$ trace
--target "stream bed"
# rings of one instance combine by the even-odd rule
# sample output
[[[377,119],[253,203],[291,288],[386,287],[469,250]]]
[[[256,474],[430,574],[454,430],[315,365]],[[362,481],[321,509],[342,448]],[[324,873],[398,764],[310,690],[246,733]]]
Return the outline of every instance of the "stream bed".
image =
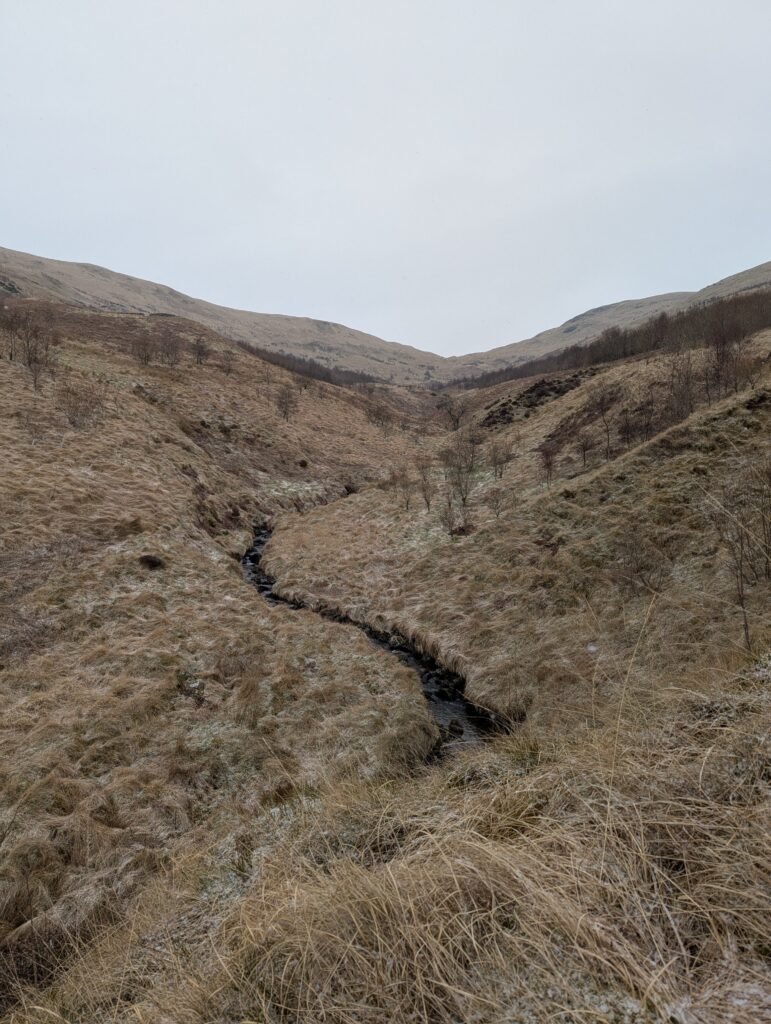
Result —
[[[505,723],[492,713],[469,702],[464,696],[465,680],[459,675],[442,667],[430,656],[422,653],[412,646],[400,635],[384,633],[333,610],[312,608],[299,602],[282,597],[274,591],[275,580],[267,574],[261,564],[263,551],[271,535],[271,530],[266,527],[256,529],[253,544],[241,559],[245,575],[267,601],[296,609],[305,608],[329,620],[354,626],[363,632],[373,644],[387,651],[417,673],[430,711],[440,729],[441,741],[437,753],[445,754],[466,744],[478,744],[493,733],[505,731]]]

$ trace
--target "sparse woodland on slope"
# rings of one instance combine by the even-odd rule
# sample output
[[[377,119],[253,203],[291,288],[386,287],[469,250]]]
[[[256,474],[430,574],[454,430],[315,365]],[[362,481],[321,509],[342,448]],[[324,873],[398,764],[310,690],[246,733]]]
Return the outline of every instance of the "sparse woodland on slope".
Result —
[[[7,1024],[122,1022],[511,1022],[570,1021],[752,1024],[769,1016],[769,687],[771,677],[771,331],[714,321],[698,336],[668,335],[648,351],[455,393],[318,381],[270,364],[190,320],[91,311],[56,303],[15,299],[0,313],[2,572],[0,823],[0,997]],[[403,636],[464,676],[468,697],[504,717],[511,731],[434,762],[437,730],[414,675],[356,630],[314,614],[320,607]],[[244,581],[239,562],[255,521],[275,528],[264,558],[280,592],[304,602],[304,611],[269,605]]]
[[[360,332],[340,324],[310,318],[258,313],[219,306],[184,294],[166,286],[91,265],[49,259],[0,247],[0,297],[45,299],[113,312],[141,313],[188,318],[235,342],[257,346],[262,352],[315,362],[325,367],[399,384],[453,381],[510,372],[511,367],[553,355],[576,346],[587,346],[607,330],[633,331],[663,315],[673,317],[686,310],[729,296],[737,296],[771,286],[771,262],[762,264],[694,292],[678,292],[619,302],[591,309],[530,339],[460,356],[444,357]],[[511,286],[516,295],[516,281]]]

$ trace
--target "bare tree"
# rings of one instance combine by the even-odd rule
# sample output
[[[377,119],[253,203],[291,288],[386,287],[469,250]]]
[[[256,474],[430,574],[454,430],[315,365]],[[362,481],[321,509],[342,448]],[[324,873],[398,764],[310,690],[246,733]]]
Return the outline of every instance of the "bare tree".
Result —
[[[634,416],[629,407],[625,404],[620,411],[619,416],[618,430],[621,441],[625,448],[629,448],[633,442],[636,430],[636,424]]]
[[[382,402],[375,402],[367,407],[366,414],[368,421],[382,431],[384,437],[387,437],[392,432],[394,425],[394,417],[392,412],[388,406]]]
[[[492,470],[494,478],[499,480],[503,478],[506,467],[512,459],[512,441],[502,438],[497,438],[490,442],[487,451],[488,464]]]
[[[451,487],[446,486],[441,496],[439,507],[439,520],[450,537],[454,536],[458,530],[458,514],[454,495]]]
[[[276,400],[277,408],[283,419],[288,421],[298,408],[299,402],[297,391],[290,383],[282,384],[277,393]]]
[[[648,440],[653,436],[656,417],[656,407],[655,392],[653,386],[649,385],[643,398],[638,407],[638,420],[640,433],[643,440]]]
[[[687,349],[670,353],[666,360],[668,395],[668,402],[670,417],[673,422],[678,422],[690,415],[695,409],[695,393],[696,369],[691,349]]]
[[[221,360],[220,364],[223,371],[228,377],[231,374],[236,361],[235,354],[231,349],[224,349],[221,355]]]
[[[741,612],[745,645],[749,653],[753,653],[747,606],[747,577],[750,560],[750,536],[744,511],[740,506],[735,493],[725,490],[721,500],[717,501],[712,510],[712,518],[728,556],[728,565],[734,582],[737,604]]]
[[[436,488],[433,472],[433,464],[430,458],[423,456],[419,456],[416,460],[416,467],[418,475],[418,487],[427,511],[431,510],[432,501],[435,494]]]
[[[31,317],[30,311],[21,311],[13,308],[3,307],[0,318],[0,330],[5,340],[5,351],[9,361],[14,361],[17,357],[23,322]]]
[[[156,352],[155,345],[152,339],[147,335],[143,334],[132,339],[131,346],[131,353],[134,359],[141,365],[148,365],[152,362]]]
[[[58,338],[51,328],[50,319],[39,317],[27,317],[21,322],[20,329],[21,355],[23,364],[27,369],[35,391],[39,390],[45,373],[53,375],[55,364],[54,346],[58,343]]]
[[[551,487],[556,461],[556,450],[554,446],[546,444],[539,449],[539,453],[542,475],[547,487]]]
[[[766,459],[751,467],[732,485],[724,487],[720,495],[709,495],[707,514],[716,528],[727,555],[727,564],[733,580],[737,604],[741,612],[745,646],[750,654],[753,650],[750,630],[748,606],[748,588],[771,581],[771,460]]]
[[[411,475],[407,466],[401,465],[395,469],[393,476],[395,483],[395,489],[400,499],[402,505],[405,511],[409,511],[412,499],[415,489],[415,480]]]
[[[207,361],[210,354],[210,348],[204,336],[199,334],[193,341],[193,354],[196,365],[203,366]]]
[[[609,461],[611,454],[611,433],[610,414],[615,398],[607,383],[603,380],[596,386],[591,399],[591,406],[602,421],[605,434],[605,460]]]
[[[443,393],[439,398],[437,402],[437,409],[449,427],[453,430],[458,430],[466,416],[468,412],[468,406],[466,401],[456,396],[453,396],[447,393]]]
[[[582,466],[585,468],[587,464],[587,458],[589,454],[595,447],[595,439],[585,430],[580,430],[576,436],[575,443],[575,449],[582,459]]]

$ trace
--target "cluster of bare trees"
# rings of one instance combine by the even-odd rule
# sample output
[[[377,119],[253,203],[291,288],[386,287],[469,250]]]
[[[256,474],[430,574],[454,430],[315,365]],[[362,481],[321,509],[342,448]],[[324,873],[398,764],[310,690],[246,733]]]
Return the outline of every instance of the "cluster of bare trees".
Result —
[[[440,521],[450,536],[469,531],[472,527],[471,512],[476,490],[483,472],[489,470],[494,481],[501,481],[506,468],[516,456],[519,442],[517,437],[509,439],[496,438],[485,447],[483,434],[467,427],[451,434],[449,443],[440,451],[437,460],[424,453],[419,453],[412,466],[403,463],[390,469],[383,486],[392,490],[403,509],[409,510],[416,495],[422,502],[426,512],[436,511]],[[498,518],[504,506],[506,491],[499,485],[488,492],[484,501]]]
[[[669,349],[725,348],[727,353],[736,352],[747,337],[771,326],[771,289],[765,288],[693,306],[673,316],[663,313],[634,328],[623,330],[616,327],[608,329],[592,342],[582,346],[576,345],[521,364],[453,383],[454,387],[483,387],[510,380],[590,366]]]
[[[53,319],[49,313],[25,308],[4,308],[0,309],[0,335],[3,339],[5,356],[10,361],[18,361],[26,368],[34,389],[39,391],[45,374],[53,376],[56,362],[55,355],[61,340],[53,326]]]
[[[592,454],[597,450],[607,462],[618,451],[649,440],[657,433],[684,420],[702,403],[708,404],[757,383],[763,362],[750,353],[742,341],[732,341],[715,331],[709,345],[700,352],[685,347],[671,351],[662,359],[663,374],[634,389],[610,383],[601,375],[581,409],[558,427],[539,447],[538,454],[542,480],[549,487],[557,470],[561,453],[567,446],[585,469]]]
[[[158,344],[158,356],[160,362],[171,367],[177,366],[181,358],[181,344],[179,336],[172,331],[164,331],[161,335]]]
[[[361,385],[382,383],[379,379],[365,373],[345,369],[335,366],[326,366],[314,360],[282,352],[274,352],[245,341],[237,341],[238,347],[249,354],[262,360],[267,364],[278,366],[300,376],[340,386]]]
[[[189,346],[184,343],[177,332],[167,328],[159,334],[141,333],[132,338],[130,349],[133,358],[141,365],[146,366],[155,362],[173,368],[180,364],[185,351],[189,351],[195,365],[202,366],[208,362],[212,350],[204,335],[197,335]],[[221,366],[226,373],[230,373],[234,363],[233,353],[225,350],[222,357]]]

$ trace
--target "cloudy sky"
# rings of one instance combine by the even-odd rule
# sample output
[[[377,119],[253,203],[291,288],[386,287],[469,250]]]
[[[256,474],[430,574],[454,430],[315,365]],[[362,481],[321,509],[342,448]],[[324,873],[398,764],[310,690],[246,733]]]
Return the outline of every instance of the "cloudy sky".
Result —
[[[592,306],[628,297],[695,288],[771,258],[771,2],[761,0],[271,0],[0,0],[0,245],[53,257],[101,264],[228,305],[340,321],[383,337],[448,354],[487,348],[529,336]]]

